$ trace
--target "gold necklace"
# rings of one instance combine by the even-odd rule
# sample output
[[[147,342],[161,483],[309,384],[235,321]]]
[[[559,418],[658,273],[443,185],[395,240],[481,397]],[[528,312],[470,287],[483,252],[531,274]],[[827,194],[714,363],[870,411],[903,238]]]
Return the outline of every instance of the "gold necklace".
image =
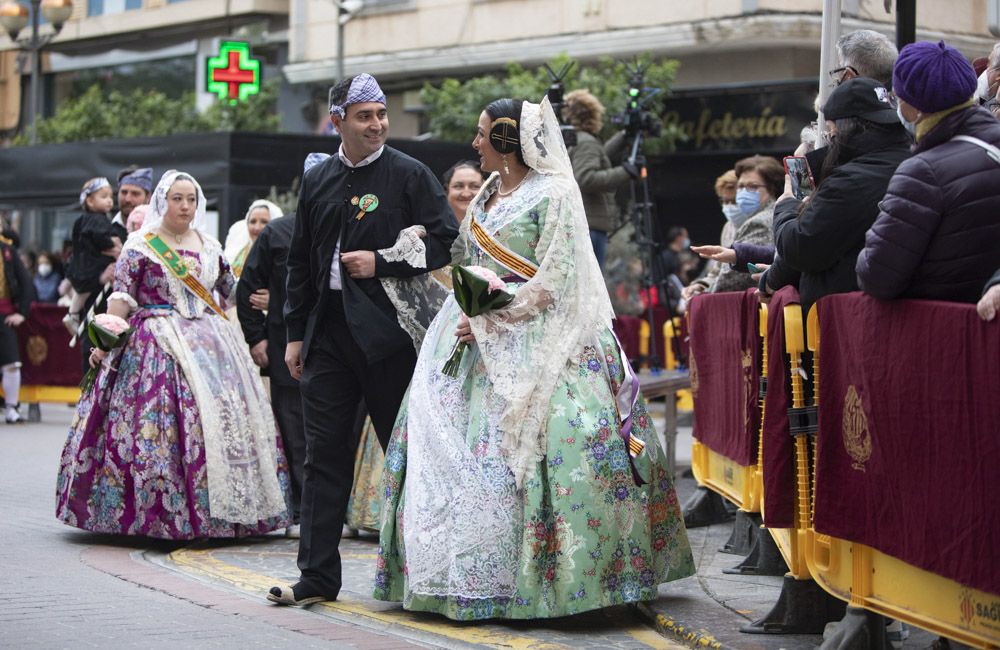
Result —
[[[506,197],[511,195],[515,191],[524,183],[527,177],[527,174],[522,178],[520,182],[507,192],[503,191],[499,185],[497,191],[498,196],[502,197]],[[502,186],[502,178],[500,184]]]
[[[182,242],[184,237],[190,229],[179,235],[176,233],[168,229],[165,225],[161,224],[161,230],[165,232],[170,234],[174,239],[179,246]]]

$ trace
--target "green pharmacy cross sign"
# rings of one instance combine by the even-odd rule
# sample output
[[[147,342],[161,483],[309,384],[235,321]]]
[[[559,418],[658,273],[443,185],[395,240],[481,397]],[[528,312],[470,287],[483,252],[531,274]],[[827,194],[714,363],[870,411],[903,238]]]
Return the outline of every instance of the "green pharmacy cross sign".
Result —
[[[207,58],[206,90],[215,94],[222,100],[227,100],[231,103],[244,100],[251,95],[260,93],[260,61],[250,57],[250,48],[248,43],[235,41],[223,41],[220,47],[219,56]]]

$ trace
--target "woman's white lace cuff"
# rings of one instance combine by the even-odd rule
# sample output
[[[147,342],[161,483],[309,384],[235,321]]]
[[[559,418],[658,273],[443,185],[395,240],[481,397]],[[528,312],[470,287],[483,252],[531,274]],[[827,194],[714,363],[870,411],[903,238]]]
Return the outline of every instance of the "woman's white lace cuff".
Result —
[[[132,296],[125,292],[117,291],[110,294],[107,301],[115,300],[119,300],[124,302],[129,305],[130,309],[135,310],[139,307],[136,301]]]

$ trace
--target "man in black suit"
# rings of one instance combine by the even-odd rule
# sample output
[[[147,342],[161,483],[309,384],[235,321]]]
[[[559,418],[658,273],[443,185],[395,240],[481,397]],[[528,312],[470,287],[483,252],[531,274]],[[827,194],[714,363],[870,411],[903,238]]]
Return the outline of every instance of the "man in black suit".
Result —
[[[286,344],[286,330],[283,311],[286,300],[286,264],[296,216],[292,213],[270,222],[259,235],[246,258],[237,288],[237,314],[254,362],[270,380],[271,406],[280,431],[291,478],[291,509],[295,526],[286,530],[287,536],[296,537],[298,529],[305,454],[305,440],[302,404],[298,381],[291,376],[284,360]]]
[[[396,312],[379,279],[383,277],[412,277],[448,264],[450,246],[457,235],[457,224],[439,182],[425,165],[385,145],[388,121],[384,95],[373,77],[364,74],[343,80],[331,89],[331,119],[341,137],[340,151],[304,174],[288,260],[287,302],[285,312],[288,340],[285,357],[292,378],[300,378],[307,444],[301,512],[301,534],[298,558],[301,580],[291,587],[272,587],[267,599],[282,605],[303,605],[337,598],[341,585],[341,565],[338,547],[353,478],[353,468],[357,442],[353,433],[354,415],[362,397],[367,404],[377,436],[384,450],[416,361],[412,340],[398,323]],[[424,265],[418,267],[390,252],[401,230],[416,225],[423,226]]]

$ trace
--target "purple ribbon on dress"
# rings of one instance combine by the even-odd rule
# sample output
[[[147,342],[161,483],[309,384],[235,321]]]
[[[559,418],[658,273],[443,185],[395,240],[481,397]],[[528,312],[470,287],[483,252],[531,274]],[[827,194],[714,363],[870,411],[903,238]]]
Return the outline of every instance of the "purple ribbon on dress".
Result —
[[[631,434],[633,423],[633,410],[638,398],[640,390],[640,384],[638,376],[633,369],[620,341],[612,328],[611,332],[617,344],[625,376],[615,396],[617,409],[620,420],[620,434],[628,453],[631,472],[637,486],[645,485],[645,481],[640,476],[635,466],[634,459],[645,449],[645,443],[637,438],[633,438]]]

